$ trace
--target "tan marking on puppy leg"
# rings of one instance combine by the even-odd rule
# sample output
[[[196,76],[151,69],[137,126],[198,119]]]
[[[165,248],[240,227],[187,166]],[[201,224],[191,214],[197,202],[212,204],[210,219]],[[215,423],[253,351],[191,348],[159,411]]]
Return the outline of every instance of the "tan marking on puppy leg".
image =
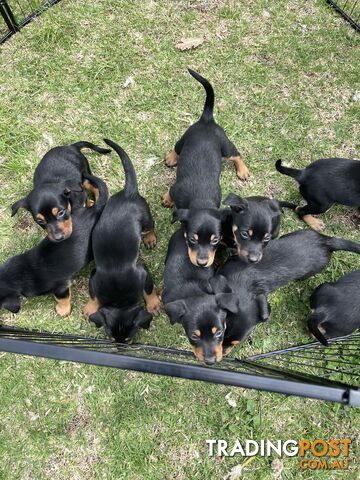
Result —
[[[146,247],[146,248],[151,249],[155,247],[156,245],[157,239],[154,230],[149,230],[151,231],[145,232],[143,234],[143,242]]]
[[[309,214],[308,215],[304,215],[302,218],[303,221],[316,231],[320,231],[324,229],[325,227],[325,223],[320,220],[316,218]]]
[[[177,162],[179,157],[175,150],[173,149],[170,153],[165,156],[165,164],[169,167],[173,167],[177,165]]]
[[[162,205],[168,208],[172,208],[174,206],[174,202],[171,197],[169,191],[168,191],[163,195],[162,200]]]
[[[146,305],[146,310],[150,313],[154,315],[159,315],[160,313],[161,305],[161,301],[159,297],[155,288],[155,286],[152,291],[149,295],[144,291],[143,290],[143,294]]]
[[[58,298],[55,296],[56,303],[55,308],[57,313],[61,316],[66,316],[70,315],[71,311],[71,294],[69,291],[69,296],[65,298]]]
[[[243,180],[247,180],[249,177],[249,171],[244,162],[240,156],[234,156],[229,158],[234,162],[236,170],[237,176],[239,179]]]
[[[83,183],[82,185],[84,189],[93,194],[95,199],[95,203],[99,198],[99,189],[92,185],[89,180],[86,179]]]
[[[100,307],[100,305],[97,299],[98,298],[92,299],[90,296],[88,300],[88,301],[83,310],[84,315],[87,317],[97,312],[97,311]]]

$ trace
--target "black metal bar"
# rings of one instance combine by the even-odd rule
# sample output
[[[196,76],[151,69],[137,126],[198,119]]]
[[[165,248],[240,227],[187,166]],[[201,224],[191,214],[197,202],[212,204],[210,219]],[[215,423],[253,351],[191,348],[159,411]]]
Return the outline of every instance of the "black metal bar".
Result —
[[[0,338],[0,350],[8,352],[68,361],[116,368],[181,378],[254,389],[299,396],[360,406],[360,398],[351,387],[334,384],[333,386],[310,383],[296,379],[273,378],[265,375],[257,375],[216,368],[209,368],[196,365],[171,362],[108,353],[61,346],[7,338]]]
[[[0,0],[0,5],[2,4],[3,8],[0,7],[0,13],[3,17],[7,25],[9,30],[0,38],[0,44],[3,43],[15,33],[32,21],[35,18],[41,15],[45,11],[52,6],[59,2],[61,0],[48,0],[42,3],[40,7],[21,20],[16,21],[16,20],[10,8],[7,3],[7,0]]]
[[[6,0],[0,0],[0,12],[9,30],[13,33],[17,32],[19,29],[14,15]]]
[[[353,28],[359,32],[360,30],[360,25],[342,8],[338,5],[336,1],[332,0],[327,0],[327,1],[344,19],[348,21]]]

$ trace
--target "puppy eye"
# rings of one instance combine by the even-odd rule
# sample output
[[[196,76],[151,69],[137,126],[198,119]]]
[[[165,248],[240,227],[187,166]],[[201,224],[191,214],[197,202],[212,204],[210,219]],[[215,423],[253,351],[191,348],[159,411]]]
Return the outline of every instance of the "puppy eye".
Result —
[[[249,235],[247,231],[241,231],[240,235],[241,235],[242,238],[247,239],[249,238]]]
[[[47,225],[45,224],[47,223],[43,220],[37,219],[36,222],[41,226]]]
[[[218,330],[215,334],[215,338],[221,338],[224,332],[223,330]]]
[[[191,236],[189,239],[189,242],[193,244],[196,244],[197,243],[197,239],[196,241],[195,237]]]
[[[210,241],[211,246],[212,245],[216,245],[218,244],[220,240],[219,238],[216,238]]]
[[[62,209],[61,211],[60,209],[57,215],[57,218],[61,218],[65,216],[66,212],[66,209]]]

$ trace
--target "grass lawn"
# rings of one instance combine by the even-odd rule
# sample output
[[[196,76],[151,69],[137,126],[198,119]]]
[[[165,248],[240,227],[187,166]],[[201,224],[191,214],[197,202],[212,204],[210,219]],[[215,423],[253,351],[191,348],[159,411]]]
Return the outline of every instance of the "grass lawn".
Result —
[[[224,163],[221,180],[224,196],[233,191],[244,195],[261,194],[298,202],[298,190],[292,180],[275,172],[274,163],[279,158],[299,168],[320,157],[332,156],[359,157],[359,80],[360,70],[359,37],[323,0],[234,1],[188,0],[179,1],[127,0],[79,1],[63,0],[0,47],[0,180],[0,261],[37,243],[43,235],[25,212],[11,219],[9,205],[30,190],[33,170],[49,146],[85,140],[100,144],[104,135],[118,142],[127,150],[137,169],[141,193],[149,200],[155,218],[159,242],[154,252],[141,251],[141,256],[153,273],[157,286],[161,286],[167,243],[176,226],[170,225],[170,212],[161,207],[160,198],[176,174],[164,166],[163,158],[186,128],[201,115],[205,93],[185,69],[190,66],[212,81],[216,96],[216,118],[241,151],[251,172],[251,180],[245,184],[236,179],[231,162]],[[360,411],[339,405],[227,387],[6,354],[0,354],[0,480],[116,479],[143,480],[220,479],[244,458],[209,458],[206,439],[251,439],[350,438],[353,442],[350,458],[356,458],[359,436]],[[308,301],[313,288],[360,266],[360,259],[353,254],[337,253],[325,273],[282,289],[271,297],[272,320],[255,331],[252,344],[247,343],[235,353],[240,357],[308,340],[305,324],[309,309]],[[1,310],[0,319],[5,324],[86,335],[100,334],[80,314],[87,294],[88,270],[78,275],[73,282],[73,313],[66,320],[55,315],[52,297],[25,300],[20,315]],[[189,348],[181,325],[171,327],[164,313],[137,337],[139,342]],[[321,217],[326,223],[325,233],[359,241],[359,218],[353,209],[336,207]],[[122,187],[124,175],[116,155],[88,154],[93,171],[107,181],[112,194]],[[246,479],[280,479],[269,460],[258,457],[243,470]],[[283,458],[282,479],[314,478],[314,472],[300,472],[296,458]],[[349,472],[315,472],[319,479],[359,479],[360,470],[353,462]],[[201,36],[205,44],[194,50],[182,53],[173,47],[183,38]],[[290,212],[284,213],[283,233],[306,227]],[[230,392],[238,407],[231,407],[225,398]],[[126,89],[122,84],[132,75],[134,83]]]

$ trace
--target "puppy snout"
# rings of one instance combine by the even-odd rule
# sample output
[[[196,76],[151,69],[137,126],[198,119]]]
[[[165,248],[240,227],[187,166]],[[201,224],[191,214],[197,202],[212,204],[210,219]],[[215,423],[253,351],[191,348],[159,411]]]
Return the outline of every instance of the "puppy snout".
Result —
[[[208,258],[197,258],[197,265],[203,267],[205,267],[206,266],[208,262]]]
[[[216,362],[216,356],[214,356],[216,355],[204,358],[204,363],[209,366],[211,366],[215,364]]]
[[[259,254],[249,254],[248,258],[251,263],[257,263],[262,259],[262,255],[261,253]]]
[[[64,240],[65,236],[64,233],[60,232],[56,232],[51,236],[53,236],[53,240],[57,242]]]

